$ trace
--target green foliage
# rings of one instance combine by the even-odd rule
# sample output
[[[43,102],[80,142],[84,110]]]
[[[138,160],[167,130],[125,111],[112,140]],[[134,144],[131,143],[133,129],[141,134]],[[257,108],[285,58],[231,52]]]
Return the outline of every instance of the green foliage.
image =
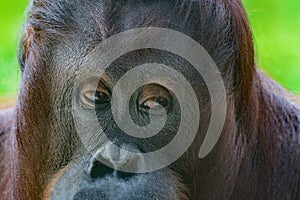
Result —
[[[243,0],[252,25],[255,38],[257,57],[257,62],[261,68],[276,80],[290,90],[300,94],[300,17],[300,0],[288,0],[284,1],[280,0]],[[2,0],[0,3],[0,25],[1,29],[0,34],[0,97],[15,97],[17,93],[21,73],[18,69],[17,58],[17,47],[20,34],[20,28],[24,20],[24,12],[29,0],[14,0],[6,1]]]
[[[256,59],[259,66],[268,74],[288,89],[296,93],[300,94],[300,0],[288,0],[284,1],[280,0],[243,0],[245,6],[250,19],[254,35],[254,40],[256,47]]]
[[[18,69],[17,54],[18,43],[21,27],[24,21],[24,12],[25,8],[28,3],[28,0],[15,0],[5,1],[1,0],[0,3],[0,25],[1,29],[0,34],[0,96],[4,96],[8,98],[12,98],[16,96],[18,89],[19,82],[21,73]]]

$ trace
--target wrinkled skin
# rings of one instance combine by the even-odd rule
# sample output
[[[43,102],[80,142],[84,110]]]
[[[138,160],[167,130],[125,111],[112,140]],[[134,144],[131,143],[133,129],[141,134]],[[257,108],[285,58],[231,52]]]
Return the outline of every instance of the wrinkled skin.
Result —
[[[0,112],[0,178],[0,199],[177,199],[299,199],[300,195],[299,175],[300,171],[299,143],[300,131],[300,110],[295,97],[289,94],[277,84],[257,70],[254,61],[252,37],[247,18],[240,1],[221,0],[177,1],[157,1],[63,0],[33,0],[30,5],[19,55],[22,77],[17,107]],[[97,66],[96,59],[101,52],[98,46],[102,41],[119,32],[135,28],[148,26],[168,28],[186,34],[201,44],[213,59],[221,73],[227,92],[227,114],[224,128],[218,142],[206,158],[198,159],[198,153],[210,121],[210,100],[208,91],[203,80],[189,63],[168,52],[151,49],[145,49],[131,52],[116,60],[106,72],[101,84],[90,79],[79,79],[82,88],[88,88],[91,82],[107,92],[130,67],[143,63],[152,62],[163,63],[181,72],[191,84],[198,98],[201,118],[197,135],[188,151],[168,167],[150,173],[126,173],[112,169],[95,160],[92,152],[87,151],[76,132],[71,106],[74,89],[75,74],[79,72],[89,73],[89,66]],[[96,109],[99,122],[109,135],[117,137],[120,144],[137,152],[151,151],[168,143],[176,132],[176,125],[180,120],[175,98],[159,84],[141,88],[132,97],[148,96],[152,94],[156,97],[162,96],[174,100],[174,105],[169,107],[169,113],[166,125],[159,135],[151,140],[136,140],[123,137],[113,120],[110,112],[102,108]],[[130,105],[133,120],[139,124],[147,124],[149,119],[142,114],[133,98]],[[122,161],[130,162],[136,159],[125,153],[112,152],[103,156],[112,163],[116,157]],[[87,108],[79,117],[88,123],[94,109]],[[102,144],[105,148],[110,149],[106,144]]]

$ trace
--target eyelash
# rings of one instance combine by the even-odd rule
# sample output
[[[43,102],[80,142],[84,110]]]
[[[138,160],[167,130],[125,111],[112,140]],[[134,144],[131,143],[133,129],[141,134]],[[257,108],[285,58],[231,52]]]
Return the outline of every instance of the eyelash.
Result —
[[[165,108],[168,106],[169,102],[169,100],[163,97],[159,96],[157,97],[152,97],[145,100],[141,105],[142,107],[147,108],[147,106],[150,110],[150,106],[149,106],[145,104],[149,101],[153,101],[153,103],[157,103],[157,105],[152,106],[154,107],[160,105]],[[162,102],[163,101],[165,102]]]

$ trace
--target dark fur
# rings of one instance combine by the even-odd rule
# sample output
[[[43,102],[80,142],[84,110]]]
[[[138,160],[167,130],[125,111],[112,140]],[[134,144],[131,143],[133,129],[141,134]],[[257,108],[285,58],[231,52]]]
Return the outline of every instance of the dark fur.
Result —
[[[173,1],[125,1],[91,0],[87,1],[75,0],[33,0],[29,9],[27,21],[24,28],[24,36],[21,42],[19,55],[21,68],[23,72],[20,92],[16,108],[0,113],[0,155],[1,163],[0,172],[1,182],[0,187],[1,199],[41,199],[51,193],[57,180],[70,168],[75,165],[79,142],[74,133],[73,120],[70,111],[70,98],[72,81],[82,59],[104,39],[128,28],[151,26],[166,27],[183,32],[199,42],[209,53],[219,68],[226,83],[228,99],[228,110],[226,123],[221,137],[214,149],[206,158],[199,160],[196,156],[204,136],[197,136],[195,143],[184,156],[167,170],[149,176],[150,183],[143,198],[151,198],[150,193],[156,198],[167,199],[167,187],[163,184],[168,182],[175,191],[177,199],[300,199],[300,147],[299,143],[300,133],[300,108],[293,100],[291,95],[274,82],[265,76],[255,68],[252,36],[246,15],[240,1],[225,0]],[[123,15],[129,16],[133,24],[126,26],[121,21]],[[159,182],[155,185],[150,180],[166,176],[166,182]],[[200,128],[199,133],[205,130],[208,118],[201,122],[204,128]],[[145,10],[146,14],[130,16],[130,12],[139,14],[139,10]],[[60,68],[59,72],[53,72],[54,68]],[[191,74],[189,79],[195,80]],[[205,101],[201,109],[205,109]],[[134,195],[140,191],[132,191]],[[64,180],[67,186],[69,180]]]

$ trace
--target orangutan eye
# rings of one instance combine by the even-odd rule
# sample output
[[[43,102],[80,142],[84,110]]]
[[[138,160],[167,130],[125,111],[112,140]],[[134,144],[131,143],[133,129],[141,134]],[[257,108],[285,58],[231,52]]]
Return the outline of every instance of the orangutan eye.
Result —
[[[111,94],[109,90],[102,82],[97,83],[91,82],[87,82],[83,87],[81,94],[81,101],[82,103],[90,108],[95,109],[103,109],[109,106],[110,104],[111,98]]]
[[[109,94],[106,93],[102,91],[98,91],[94,92],[86,92],[84,95],[85,99],[91,104],[95,104],[93,105],[97,108],[98,107],[102,107],[106,105],[110,102],[110,99]]]
[[[163,108],[167,108],[169,104],[169,100],[163,97],[153,97],[151,98],[146,100],[142,105],[144,108],[149,109],[161,109],[163,106]]]
[[[156,84],[151,84],[143,87],[142,92],[140,96],[139,102],[140,106],[140,110],[147,113],[151,110],[155,113],[159,114],[163,112],[164,110],[168,111],[170,109],[171,99],[171,95],[169,91],[164,87]]]

